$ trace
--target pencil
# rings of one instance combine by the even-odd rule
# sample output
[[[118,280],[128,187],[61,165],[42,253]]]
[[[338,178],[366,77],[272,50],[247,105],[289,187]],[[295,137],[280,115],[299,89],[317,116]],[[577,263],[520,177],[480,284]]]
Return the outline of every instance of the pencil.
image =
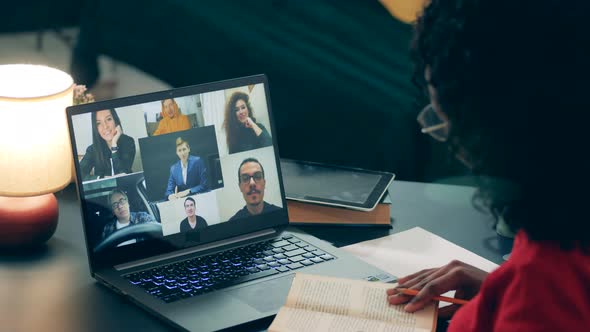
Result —
[[[435,300],[457,304],[462,305],[467,303],[470,301],[465,300],[448,297],[442,296],[436,296],[432,298]],[[404,288],[395,288],[396,291],[405,295],[414,296],[418,294],[419,290]]]

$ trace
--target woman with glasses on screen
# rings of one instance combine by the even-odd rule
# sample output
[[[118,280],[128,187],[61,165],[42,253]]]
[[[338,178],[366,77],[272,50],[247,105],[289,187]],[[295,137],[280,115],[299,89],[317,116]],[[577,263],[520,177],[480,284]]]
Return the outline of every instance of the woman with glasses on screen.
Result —
[[[515,0],[480,0],[462,1],[432,0],[417,21],[413,52],[417,65],[417,78],[423,82],[432,103],[417,117],[425,132],[447,144],[452,152],[470,168],[479,181],[478,201],[486,205],[497,219],[517,233],[510,259],[490,274],[457,260],[441,267],[424,270],[399,279],[399,286],[419,290],[418,296],[410,297],[391,289],[387,293],[390,304],[406,303],[405,310],[411,312],[419,310],[432,301],[433,297],[455,289],[455,297],[471,300],[467,305],[442,307],[438,317],[452,318],[448,331],[581,331],[590,328],[590,223],[587,216],[586,195],[577,194],[580,188],[587,188],[588,163],[583,151],[588,151],[586,123],[582,118],[588,108],[587,98],[590,54],[587,49],[590,14],[585,1]]]
[[[80,162],[80,168],[84,180],[89,180],[105,178],[120,174],[125,174],[132,173],[132,165],[135,157],[136,149],[134,141],[130,136],[124,134],[119,117],[114,109],[107,109],[92,113],[91,116],[93,144],[88,147],[84,156]]]
[[[224,127],[227,137],[227,142],[229,153],[235,153],[255,149],[272,145],[272,139],[266,128],[262,124],[257,122],[253,115],[253,111],[248,94],[241,92],[234,92],[230,98],[226,105],[225,114]]]

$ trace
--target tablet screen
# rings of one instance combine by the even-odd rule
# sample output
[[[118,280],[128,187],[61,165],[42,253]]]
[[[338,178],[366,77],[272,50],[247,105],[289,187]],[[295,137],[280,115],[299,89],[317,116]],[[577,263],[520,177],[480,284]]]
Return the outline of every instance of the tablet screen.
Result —
[[[372,171],[306,162],[281,159],[281,168],[285,188],[286,198],[335,205],[341,205],[353,208],[372,208],[379,200],[393,178],[393,174],[389,173]]]

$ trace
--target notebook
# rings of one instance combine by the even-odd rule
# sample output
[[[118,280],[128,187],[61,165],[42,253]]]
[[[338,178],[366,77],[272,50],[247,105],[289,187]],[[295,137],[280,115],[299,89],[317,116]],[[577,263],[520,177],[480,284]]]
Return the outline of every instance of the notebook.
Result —
[[[395,281],[394,277],[308,234],[287,228],[289,221],[277,146],[278,134],[274,126],[267,78],[263,75],[247,77],[69,107],[67,112],[83,225],[91,274],[96,280],[177,328],[202,331],[228,328],[274,315],[284,303],[295,272],[360,279]]]

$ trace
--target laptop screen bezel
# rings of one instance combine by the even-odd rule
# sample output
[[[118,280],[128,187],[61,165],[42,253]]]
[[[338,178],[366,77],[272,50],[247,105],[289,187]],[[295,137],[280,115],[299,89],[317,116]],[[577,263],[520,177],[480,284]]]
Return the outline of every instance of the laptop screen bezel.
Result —
[[[132,105],[147,103],[170,98],[177,98],[187,96],[257,84],[263,84],[265,92],[273,148],[278,177],[282,206],[279,210],[256,216],[249,217],[233,221],[227,221],[207,227],[196,234],[179,233],[160,238],[142,241],[132,244],[98,252],[94,252],[89,236],[85,211],[87,211],[87,202],[84,198],[83,182],[79,162],[74,162],[76,177],[76,185],[83,225],[85,240],[91,273],[120,264],[165,254],[225,239],[266,229],[275,228],[278,233],[289,225],[285,194],[280,166],[277,131],[274,122],[267,75],[261,74],[251,76],[166,90],[162,91],[67,107],[66,111],[73,156],[78,156],[75,138],[72,117],[81,114],[94,112],[105,109],[115,109]]]

